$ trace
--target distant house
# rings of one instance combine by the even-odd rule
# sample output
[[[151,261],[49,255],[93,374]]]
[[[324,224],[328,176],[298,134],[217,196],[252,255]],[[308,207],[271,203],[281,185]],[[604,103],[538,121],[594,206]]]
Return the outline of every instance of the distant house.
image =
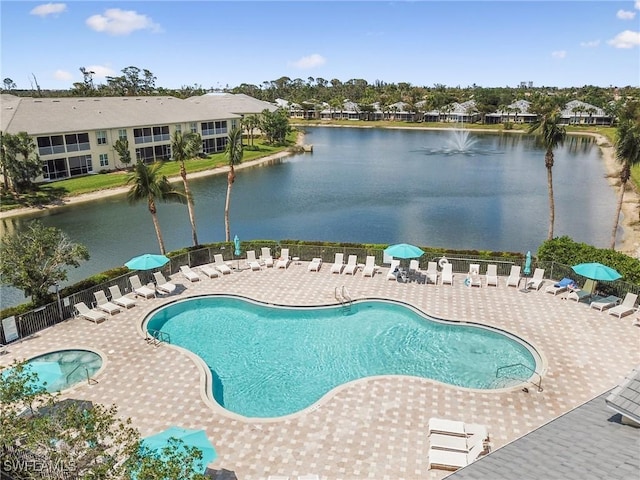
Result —
[[[455,102],[447,105],[438,110],[433,110],[425,112],[423,115],[425,122],[436,122],[459,123],[473,123],[479,120],[480,116],[477,110],[475,100],[470,100],[462,103]],[[424,104],[424,102],[419,102],[418,105]]]
[[[603,109],[581,101],[573,100],[566,104],[564,108],[561,112],[561,123],[569,125],[603,125],[610,126],[613,122],[613,118],[607,115]]]
[[[537,115],[530,112],[531,102],[521,99],[520,99],[507,106],[507,107],[496,112],[485,115],[485,123],[489,124],[508,123],[532,123],[536,121]]]

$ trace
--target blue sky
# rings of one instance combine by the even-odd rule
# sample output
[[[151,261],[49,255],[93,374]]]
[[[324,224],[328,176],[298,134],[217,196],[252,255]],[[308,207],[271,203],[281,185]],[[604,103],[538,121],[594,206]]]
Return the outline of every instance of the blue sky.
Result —
[[[127,65],[149,69],[157,78],[156,85],[171,88],[197,84],[207,88],[231,87],[246,83],[258,85],[285,76],[295,79],[317,78],[346,80],[359,78],[371,81],[406,82],[418,86],[516,86],[522,81],[531,81],[536,86],[640,86],[640,0],[614,1],[349,1],[93,1],[40,2],[0,1],[1,24],[1,78],[11,78],[19,88],[30,88],[33,74],[42,88],[69,88],[81,79],[80,66],[95,72],[94,83],[104,83],[104,76],[118,76]]]

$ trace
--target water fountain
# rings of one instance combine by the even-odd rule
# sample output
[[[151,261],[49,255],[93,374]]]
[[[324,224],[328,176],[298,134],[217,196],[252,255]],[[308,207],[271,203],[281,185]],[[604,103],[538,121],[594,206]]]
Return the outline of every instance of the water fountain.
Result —
[[[446,143],[451,147],[450,152],[453,153],[468,153],[477,140],[474,138],[469,138],[469,130],[465,130],[463,125],[459,128],[455,128],[452,133],[452,138]]]

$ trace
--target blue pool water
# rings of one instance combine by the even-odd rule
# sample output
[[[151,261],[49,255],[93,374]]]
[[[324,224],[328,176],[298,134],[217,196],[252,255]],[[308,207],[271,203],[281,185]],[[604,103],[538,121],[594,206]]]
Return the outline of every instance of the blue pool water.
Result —
[[[81,382],[87,382],[87,375],[90,377],[96,373],[102,366],[102,360],[101,356],[93,352],[85,350],[61,350],[35,357],[28,361],[25,368],[38,374],[38,383],[48,391],[53,392],[61,391]]]
[[[521,382],[529,378],[536,367],[536,361],[530,350],[521,342],[497,331],[475,326],[435,321],[404,305],[386,301],[355,301],[348,311],[341,307],[295,308],[280,308],[228,296],[212,296],[182,301],[166,306],[152,315],[146,325],[147,330],[159,330],[169,334],[171,343],[187,349],[200,356],[209,367],[214,378],[213,395],[217,402],[228,410],[247,417],[275,417],[293,413],[310,406],[333,388],[360,378],[379,375],[404,375],[428,378],[456,386],[481,389],[494,389]],[[515,364],[525,365],[508,369],[508,377],[496,378],[497,368]]]

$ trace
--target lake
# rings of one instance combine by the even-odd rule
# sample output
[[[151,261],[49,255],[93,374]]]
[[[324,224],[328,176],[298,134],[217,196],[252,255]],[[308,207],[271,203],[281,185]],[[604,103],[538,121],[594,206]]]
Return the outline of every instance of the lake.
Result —
[[[530,135],[468,132],[470,147],[459,151],[453,131],[307,127],[305,142],[314,146],[313,153],[294,155],[274,164],[239,170],[233,189],[230,216],[232,237],[237,234],[241,239],[296,239],[350,242],[391,243],[404,242],[433,247],[535,252],[548,233],[548,198],[544,152]],[[44,224],[62,229],[73,241],[86,245],[92,258],[78,269],[69,269],[69,283],[122,264],[137,254],[159,251],[150,215],[145,204],[130,206],[122,195],[37,214]],[[607,247],[617,198],[608,183],[599,148],[591,137],[571,136],[556,151],[553,171],[556,212],[555,236],[567,235],[575,240],[601,247]],[[226,174],[191,180],[190,184],[194,195],[199,239],[201,243],[223,241]],[[190,245],[191,235],[186,206],[177,204],[158,204],[159,219],[168,251]],[[22,302],[22,292],[3,285],[0,291],[2,307]],[[33,216],[1,220],[0,232],[19,231]]]

